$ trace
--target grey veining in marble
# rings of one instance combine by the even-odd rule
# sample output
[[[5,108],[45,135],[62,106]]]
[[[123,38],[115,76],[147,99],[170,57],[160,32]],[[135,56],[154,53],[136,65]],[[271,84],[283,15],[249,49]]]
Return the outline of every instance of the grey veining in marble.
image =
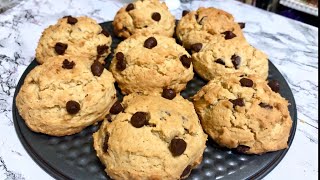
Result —
[[[265,179],[315,179],[318,175],[318,88],[318,28],[298,22],[231,0],[214,0],[210,1],[194,1],[186,3],[182,3],[178,9],[170,8],[177,19],[181,18],[182,9],[194,10],[201,6],[213,6],[232,13],[237,21],[246,23],[245,36],[251,44],[268,54],[269,58],[281,72],[289,84],[294,94],[298,111],[298,126],[295,138],[289,152],[281,162]],[[101,22],[112,20],[115,14],[120,7],[130,0],[26,0],[0,14],[0,141],[0,179],[51,179],[28,155],[19,141],[13,125],[11,107],[16,84],[26,68],[34,58],[36,46],[43,30],[48,26],[55,23],[57,19],[66,15],[72,15],[76,16],[87,15]]]

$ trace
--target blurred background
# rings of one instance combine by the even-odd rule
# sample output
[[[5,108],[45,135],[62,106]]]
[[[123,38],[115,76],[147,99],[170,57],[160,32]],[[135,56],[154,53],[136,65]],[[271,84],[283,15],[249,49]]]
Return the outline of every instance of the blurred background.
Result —
[[[293,19],[312,25],[318,27],[318,0],[237,0],[254,6],[255,6],[259,8],[279,14],[287,17]]]
[[[239,1],[268,11],[273,12],[286,17],[299,21],[318,27],[318,0],[237,0]],[[23,1],[28,1],[26,0],[0,0],[0,13],[2,13],[18,4]],[[171,4],[171,6],[175,6],[177,0],[165,0],[166,2]],[[181,3],[186,3],[193,0],[180,0]],[[124,0],[129,2],[131,0]]]

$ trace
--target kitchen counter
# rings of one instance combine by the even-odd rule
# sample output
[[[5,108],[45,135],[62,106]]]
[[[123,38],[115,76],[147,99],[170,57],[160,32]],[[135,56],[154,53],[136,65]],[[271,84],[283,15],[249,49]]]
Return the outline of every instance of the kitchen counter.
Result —
[[[194,1],[179,5],[178,9],[170,9],[176,18],[180,20],[182,10],[187,9],[194,10],[201,6],[220,8],[233,14],[238,22],[246,22],[245,35],[249,43],[265,52],[280,71],[290,85],[296,101],[298,112],[298,125],[294,140],[287,154],[277,167],[264,178],[267,179],[316,179],[318,175],[318,77],[318,28],[307,25],[236,1],[214,0],[210,1]],[[95,19],[99,22],[111,21],[119,8],[130,1],[120,0],[45,0],[27,0],[0,14],[0,179],[53,179],[31,159],[21,144],[16,134],[12,118],[12,102],[16,85],[23,72],[35,56],[35,50],[42,31],[48,26],[55,23],[57,19],[67,15],[79,16],[86,15]]]

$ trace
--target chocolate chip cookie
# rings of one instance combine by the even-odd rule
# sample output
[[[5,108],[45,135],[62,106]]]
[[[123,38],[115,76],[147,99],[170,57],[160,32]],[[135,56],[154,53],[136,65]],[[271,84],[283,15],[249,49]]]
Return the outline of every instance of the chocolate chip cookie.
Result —
[[[207,80],[213,79],[218,76],[225,76],[230,73],[236,73],[255,74],[260,76],[264,79],[266,79],[268,75],[268,62],[267,55],[261,51],[253,47],[244,40],[227,40],[222,37],[217,36],[212,38],[210,42],[203,46],[202,49],[192,54],[194,68],[197,73],[203,78]]]
[[[142,34],[158,34],[171,37],[173,35],[175,26],[175,19],[168,9],[165,3],[158,0],[138,0],[127,5],[121,8],[117,13],[115,17],[113,22],[114,30],[115,34],[120,37],[127,38],[133,34],[141,33]]]
[[[140,35],[134,35],[129,38],[121,42],[116,49],[110,66],[110,70],[113,74],[121,90],[125,95],[134,92],[138,92],[146,94],[153,93],[161,94],[166,90],[172,90],[172,93],[177,93],[186,88],[186,83],[192,79],[194,74],[190,55],[188,53],[183,47],[177,44],[173,38],[157,35],[146,36]]]
[[[288,102],[280,94],[273,91],[266,81],[257,76],[243,76],[231,75],[228,77],[223,77],[212,80],[205,86],[193,97],[196,110],[200,118],[202,126],[207,134],[215,141],[222,146],[229,148],[234,148],[241,153],[254,154],[261,154],[267,152],[280,150],[288,147],[287,143],[291,128],[292,122],[288,109]]]
[[[245,39],[242,32],[241,28],[244,24],[242,22],[240,27],[238,23],[234,21],[234,19],[232,15],[222,10],[211,7],[207,8],[201,7],[198,10],[189,12],[185,11],[183,12],[183,16],[179,22],[177,26],[176,33],[177,37],[182,43],[185,48],[190,49],[196,52],[199,50],[199,44],[205,44],[211,41],[215,36],[219,36],[225,38],[226,40],[235,39]]]
[[[139,95],[134,93],[124,97],[124,101],[120,103],[123,108],[121,112],[113,116],[112,122],[104,121],[99,130],[93,135],[94,143],[94,147],[100,160],[106,167],[105,171],[113,179],[176,179],[185,178],[190,174],[191,170],[201,163],[207,137],[202,130],[199,120],[193,106],[193,104],[179,95],[170,100],[157,95]]]
[[[28,127],[33,131],[55,136],[61,136],[74,134],[80,131],[86,127],[95,123],[103,119],[109,112],[109,110],[116,100],[116,91],[114,85],[114,79],[111,73],[106,70],[99,61],[90,60],[85,57],[69,56],[65,55],[63,56],[57,56],[46,58],[43,64],[34,68],[27,76],[16,98],[16,103],[19,113],[25,121]]]
[[[54,57],[63,55],[88,56],[89,59],[98,60],[102,63],[104,63],[104,59],[109,55],[111,51],[111,47],[112,39],[108,32],[101,27],[96,21],[88,17],[77,17],[67,16],[58,20],[56,24],[50,26],[44,30],[38,44],[36,51],[36,57],[37,61],[41,64],[49,57]]]

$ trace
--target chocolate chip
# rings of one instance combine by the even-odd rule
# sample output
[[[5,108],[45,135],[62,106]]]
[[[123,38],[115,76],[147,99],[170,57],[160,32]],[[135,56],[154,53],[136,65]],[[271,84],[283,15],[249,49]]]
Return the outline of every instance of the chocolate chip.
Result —
[[[170,144],[169,149],[171,152],[173,156],[178,156],[182,154],[184,154],[182,153],[186,150],[187,144],[183,139],[175,138],[173,139],[172,139]]]
[[[124,60],[124,54],[122,52],[118,52],[117,54],[116,52],[116,59],[119,60]]]
[[[268,109],[272,109],[274,108],[270,105],[266,103],[261,102],[259,105],[260,107]]]
[[[66,105],[67,112],[70,114],[77,114],[75,113],[79,112],[80,108],[80,104],[78,102],[71,100],[67,102]]]
[[[103,152],[105,152],[106,153],[108,149],[108,144],[109,136],[107,133],[105,136],[103,147]]]
[[[234,54],[233,56],[232,54],[231,60],[235,68],[235,69],[239,69],[239,67],[241,63],[241,57]]]
[[[162,93],[162,97],[163,97],[170,100],[174,99],[176,95],[176,92],[172,89],[170,89],[164,88]]]
[[[101,32],[103,34],[107,37],[111,36],[110,35],[109,32],[103,29]]]
[[[134,9],[134,5],[131,3],[127,5],[126,10],[127,12],[130,11]]]
[[[221,33],[225,35],[225,38],[226,40],[231,39],[237,36],[231,31],[224,31],[226,32]]]
[[[241,29],[245,28],[245,23],[241,22],[238,23]]]
[[[79,21],[77,19],[71,16],[68,16],[67,19],[67,23],[73,25],[77,23]]]
[[[98,45],[97,47],[97,51],[98,55],[101,55],[105,53],[109,48],[107,45]]]
[[[134,127],[139,128],[143,127],[143,126],[148,124],[149,118],[150,118],[148,113],[144,112],[137,112],[131,117],[131,121],[130,122]]]
[[[238,98],[233,100],[229,100],[232,104],[233,102],[233,107],[238,106],[242,107],[246,105],[245,104],[243,98]]]
[[[246,87],[253,87],[253,81],[251,79],[245,78],[241,78],[243,79],[239,79],[241,80],[239,81],[241,85],[241,86]]]
[[[56,43],[54,48],[56,53],[60,55],[62,55],[66,52],[65,51],[68,47],[68,45],[63,43],[57,42],[59,43]]]
[[[182,13],[182,17],[188,14],[190,11],[186,10],[183,10]]]
[[[197,22],[199,17],[198,15],[199,14],[195,14],[195,18]]]
[[[203,44],[202,46],[202,43],[196,43],[192,45],[191,44],[191,49],[196,52],[199,52],[202,48]]]
[[[72,61],[70,61],[72,62],[68,61],[68,59],[65,59],[63,62],[62,68],[67,69],[72,69],[75,65],[76,64]]]
[[[184,170],[181,175],[180,178],[183,178],[189,174],[191,170],[191,165],[188,165]]]
[[[189,68],[191,64],[192,58],[187,57],[187,55],[182,55],[180,58],[180,60],[183,66],[188,69]]]
[[[222,65],[225,65],[225,62],[221,59],[220,58],[215,61],[215,62]]]
[[[246,151],[250,150],[250,147],[243,145],[239,145],[236,149],[238,152],[243,153],[248,152]]]
[[[123,60],[118,60],[116,64],[116,69],[120,71],[122,71],[126,69],[126,62],[123,58]]]
[[[108,122],[112,122],[112,118],[110,114],[108,114],[107,113],[106,118]]]
[[[161,17],[160,13],[156,12],[155,11],[152,15],[152,19],[156,21],[160,21]]]
[[[145,40],[144,45],[145,48],[151,49],[156,46],[157,46],[157,40],[153,37],[149,37],[149,38]]]
[[[110,109],[109,113],[110,112],[112,114],[118,114],[124,110],[123,106],[121,105],[120,101],[116,101]]]
[[[268,86],[273,90],[271,91],[278,92],[279,92],[280,88],[280,85],[278,81],[276,80],[271,80],[268,82]]]
[[[104,68],[103,66],[99,61],[95,60],[93,64],[91,66],[91,71],[94,76],[96,76],[100,77],[100,76],[103,72]]]

